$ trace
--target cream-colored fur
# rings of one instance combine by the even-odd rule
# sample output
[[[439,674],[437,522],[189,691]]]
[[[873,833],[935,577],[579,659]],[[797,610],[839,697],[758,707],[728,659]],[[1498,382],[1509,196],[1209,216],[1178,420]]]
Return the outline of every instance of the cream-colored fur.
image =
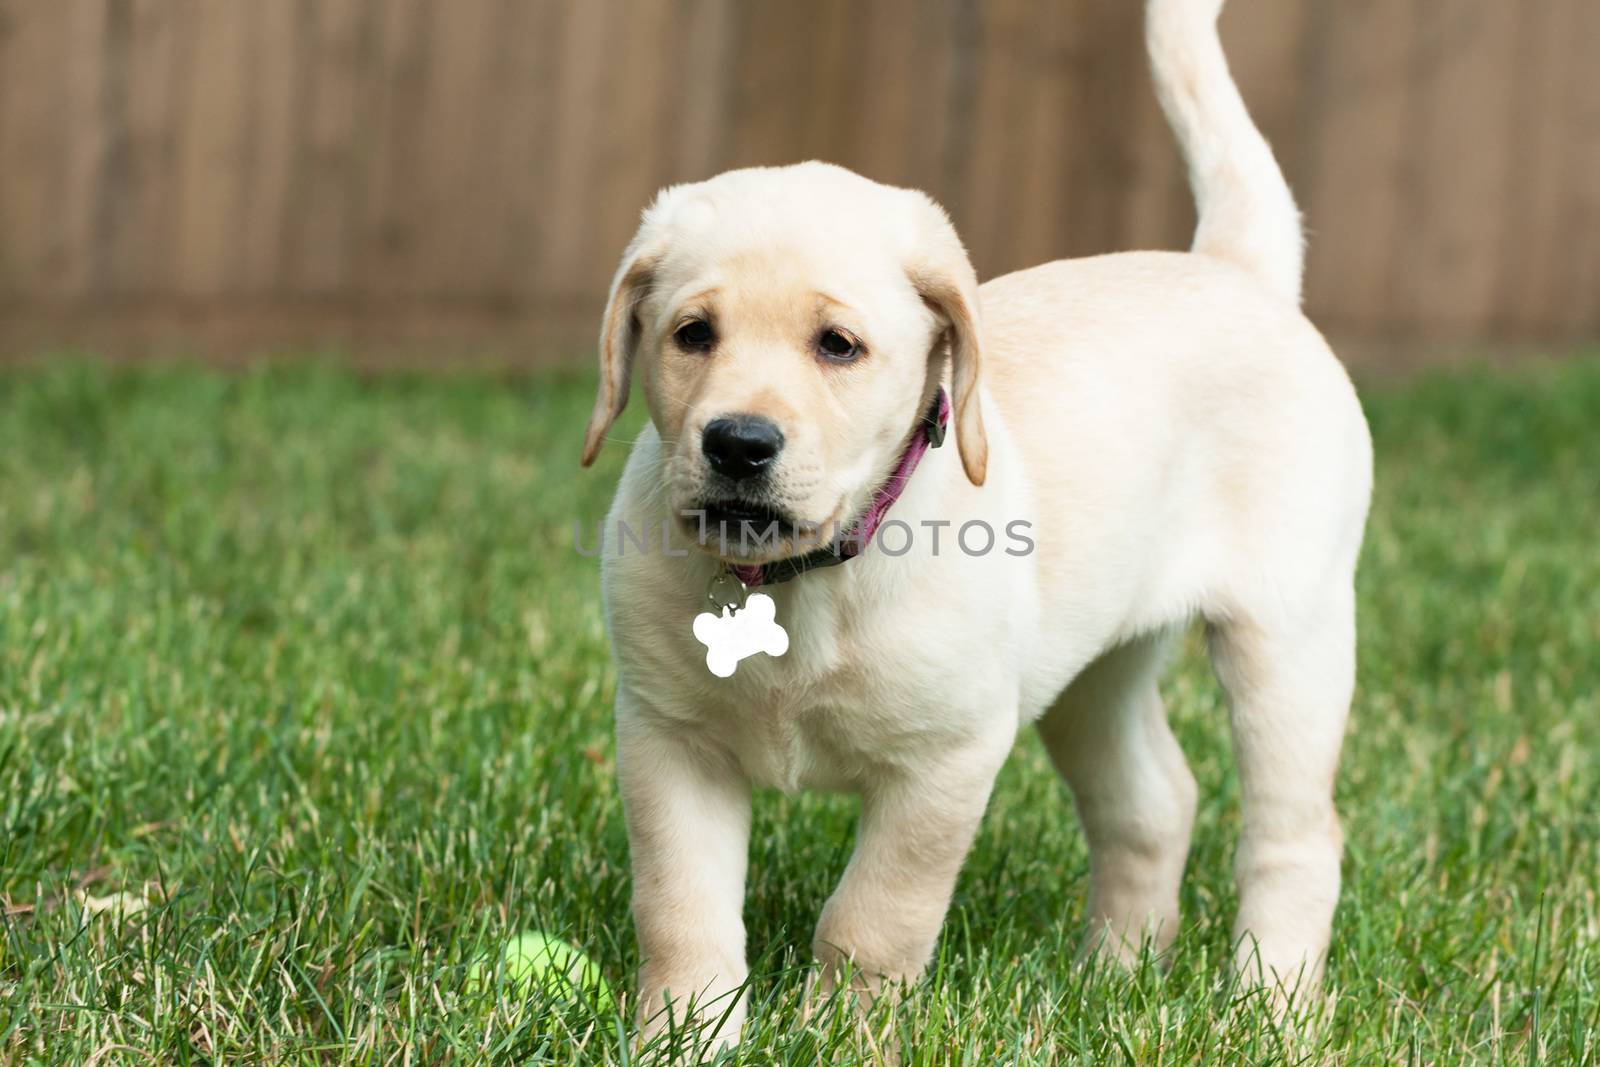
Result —
[[[652,421],[633,447],[607,528],[667,529],[674,555],[607,538],[602,584],[618,668],[618,768],[630,835],[641,968],[636,1005],[647,1034],[664,1024],[666,1003],[736,1038],[747,1006],[743,900],[752,788],[850,790],[863,799],[856,851],[819,920],[814,946],[824,989],[850,959],[869,987],[917,976],[927,962],[996,774],[1021,728],[1035,722],[1076,801],[1093,854],[1087,947],[1127,959],[1147,937],[1164,950],[1175,927],[1196,788],[1167,725],[1155,682],[1165,647],[1190,619],[1203,619],[1229,704],[1242,790],[1237,967],[1286,991],[1320,976],[1338,891],[1341,842],[1331,791],[1354,678],[1354,572],[1370,490],[1370,447],[1362,413],[1343,369],[1298,308],[1301,230],[1287,186],[1231,83],[1213,27],[1219,0],[1150,0],[1149,38],[1160,96],[1189,158],[1202,218],[1193,253],[1131,253],[1052,263],[978,285],[946,216],[925,197],[821,164],[739,171],[661,193],[619,269],[601,338],[603,382],[584,455],[591,461],[637,375]],[[904,556],[879,551],[768,589],[792,644],[784,657],[751,657],[728,679],[712,676],[691,627],[720,562],[676,516],[709,490],[699,434],[710,418],[743,411],[771,417],[787,437],[772,484],[775,503],[832,531],[872,499],[940,382],[955,395],[955,446],[931,451],[890,514],[917,534]],[[998,531],[1026,520],[1035,552],[967,554],[955,542],[959,527],[979,518]],[[861,340],[866,353],[849,365],[821,359],[815,337],[833,327]],[[715,326],[715,346],[688,350],[673,334],[697,317]],[[791,538],[741,557],[771,560],[802,549]]]

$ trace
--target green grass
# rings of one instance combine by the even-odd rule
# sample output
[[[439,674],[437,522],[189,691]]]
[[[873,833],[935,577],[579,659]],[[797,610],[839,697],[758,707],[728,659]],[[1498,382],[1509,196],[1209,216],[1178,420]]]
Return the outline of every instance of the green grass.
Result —
[[[592,563],[571,551],[571,522],[601,516],[625,449],[614,447],[593,473],[575,467],[589,385],[586,377],[362,376],[310,365],[227,375],[188,369],[120,371],[76,365],[0,375],[0,1064],[624,1062],[630,1053],[622,1020],[468,986],[466,972],[480,952],[522,928],[544,928],[583,944],[621,990],[634,968],[626,854],[608,723],[612,686]],[[1333,1018],[1306,1046],[1287,1042],[1258,1003],[1225,986],[1238,803],[1219,692],[1191,643],[1166,688],[1203,794],[1173,970],[1110,973],[1074,968],[1088,861],[1070,806],[1031,734],[1018,744],[958,890],[933,971],[894,1018],[908,1064],[1075,1063],[1600,1063],[1600,759],[1600,362],[1582,361],[1503,374],[1480,371],[1369,390],[1380,477],[1361,580],[1361,681],[1339,789],[1349,845],[1330,970]],[[797,1008],[811,926],[847,855],[855,806],[846,797],[758,798],[747,912],[756,976],[751,1024],[738,1063],[852,1062],[859,1038],[841,1014],[802,1024]]]

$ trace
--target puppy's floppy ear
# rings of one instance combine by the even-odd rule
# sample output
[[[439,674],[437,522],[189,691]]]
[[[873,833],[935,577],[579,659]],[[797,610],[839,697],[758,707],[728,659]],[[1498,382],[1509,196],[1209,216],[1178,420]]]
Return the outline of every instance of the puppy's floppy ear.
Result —
[[[979,391],[982,362],[982,344],[975,272],[952,226],[939,210],[939,225],[929,238],[922,257],[907,270],[917,292],[944,325],[952,362],[954,425],[961,459],[970,483],[980,486],[985,482],[987,466],[987,441],[983,425]]]
[[[599,342],[600,382],[595,404],[587,430],[580,463],[585,467],[591,465],[601,449],[607,432],[626,406],[629,397],[631,373],[640,338],[640,325],[637,315],[638,307],[652,281],[657,256],[642,248],[641,238],[636,238],[625,255],[611,286],[608,302],[603,316]]]

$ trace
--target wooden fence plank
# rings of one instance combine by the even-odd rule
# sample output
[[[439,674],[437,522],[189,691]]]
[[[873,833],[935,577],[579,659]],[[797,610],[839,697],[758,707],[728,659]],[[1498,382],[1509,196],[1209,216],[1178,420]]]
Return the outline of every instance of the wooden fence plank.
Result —
[[[1024,106],[1029,85],[1019,54],[1023,38],[1034,29],[1027,22],[1030,6],[1027,0],[997,0],[979,6],[972,63],[977,87],[971,114],[972,127],[964,138],[969,149],[963,165],[958,221],[981,278],[1006,272],[1013,262],[1007,252],[1015,236],[1017,200],[1009,195],[1016,173],[1016,158],[1025,150],[1024,140],[1011,132],[1016,114]]]
[[[357,242],[359,231],[358,196],[370,150],[370,130],[365,119],[373,108],[368,79],[376,47],[377,6],[372,0],[299,0],[295,17],[297,91],[294,98],[296,136],[288,172],[280,266],[280,285],[291,294],[322,299],[359,291]]]
[[[429,44],[430,18],[436,0],[386,0],[378,6],[372,32],[377,75],[368,111],[363,115],[369,158],[356,189],[358,233],[355,268],[361,298],[380,303],[423,293],[415,264],[428,253],[423,236],[434,220],[416,178],[424,164],[426,148],[421,118],[434,72]]]
[[[692,63],[680,64],[673,81],[670,147],[661,185],[702,179],[727,168],[730,149],[729,139],[737,65],[738,26],[741,11],[740,0],[679,0],[669,47],[673,56],[693,56]]]
[[[65,202],[72,147],[62,120],[71,112],[82,122],[82,70],[69,70],[74,52],[86,49],[91,57],[100,46],[99,34],[92,28],[84,35],[87,0],[69,0],[58,4],[7,5],[0,30],[0,184],[0,291],[54,298],[71,295],[79,279],[71,226],[60,225],[64,214],[72,208]]]
[[[501,147],[500,127],[510,116],[494,82],[495,66],[487,60],[494,55],[506,12],[497,0],[459,0],[447,8],[434,7],[428,26],[431,77],[421,112],[413,117],[425,139],[413,180],[420,190],[422,243],[429,253],[413,262],[416,290],[454,299],[489,290],[495,285],[493,257],[482,254],[497,241],[498,205],[508,191],[485,161]]]
[[[1166,154],[1172,182],[1182,184],[1181,170],[1170,134],[1159,117],[1147,71],[1140,6],[1105,0],[1080,1],[1081,25],[1073,34],[1072,54],[1077,60],[1077,76],[1066,116],[1068,173],[1065,224],[1056,255],[1086,255],[1142,247],[1186,247],[1192,228],[1192,217],[1181,214],[1179,233],[1169,229],[1150,243],[1130,241],[1124,204],[1139,157],[1138,138],[1152,139]],[[1141,111],[1148,106],[1151,121],[1140,121]]]
[[[490,111],[494,121],[489,133],[496,143],[484,148],[477,164],[482,168],[483,187],[493,190],[495,234],[485,240],[484,267],[493,277],[483,290],[498,308],[539,298],[536,272],[539,254],[552,213],[549,209],[556,158],[556,70],[564,16],[563,5],[548,3],[529,4],[521,0],[501,0],[496,44],[493,48],[491,94],[508,105]]]
[[[913,159],[918,153],[917,141],[929,141],[928,159],[936,158],[938,132],[928,120],[943,108],[926,106],[940,97],[941,85],[928,74],[943,65],[929,62],[928,46],[919,23],[937,28],[948,23],[937,5],[920,4],[915,0],[885,0],[863,7],[850,34],[852,46],[840,83],[851,91],[841,96],[844,106],[856,112],[848,146],[833,159],[873,179],[899,185],[916,179]]]
[[[580,274],[573,269],[572,250],[582,248],[585,238],[601,244],[592,227],[607,225],[613,235],[621,229],[615,217],[624,213],[636,225],[640,204],[597,204],[593,198],[593,183],[601,165],[597,136],[607,118],[595,103],[604,96],[605,80],[616,73],[612,60],[619,13],[609,1],[570,5],[563,25],[555,98],[557,116],[552,149],[556,154],[548,201],[541,207],[549,219],[538,262],[539,291],[557,299],[591,298],[597,289],[593,272]],[[608,234],[609,256],[621,256],[622,244]]]
[[[683,53],[669,54],[660,44],[669,37],[676,10],[665,0],[614,0],[610,13],[610,33],[616,36],[611,48],[615,64],[594,101],[596,126],[592,162],[587,178],[589,203],[601,209],[586,221],[573,214],[576,225],[563,231],[569,283],[584,292],[604,291],[625,246],[638,227],[639,213],[661,184],[659,179],[672,155],[667,121],[672,97],[661,89],[677,75]]]
[[[1074,134],[1084,129],[1083,82],[1088,53],[1083,47],[1077,18],[1048,18],[1048,11],[1056,0],[1035,0],[1019,9],[1017,23],[999,30],[1007,35],[1008,62],[1015,64],[1016,94],[1010,102],[1015,111],[1003,120],[1002,135],[1015,140],[1016,150],[999,154],[999,164],[987,178],[993,184],[983,195],[1000,212],[989,216],[1005,235],[987,255],[988,270],[996,274],[1062,257],[1074,235],[1069,228],[1069,207],[1087,191],[1074,177],[1084,172],[1080,157],[1074,159]]]
[[[1563,256],[1566,266],[1561,275],[1566,279],[1564,306],[1551,318],[1551,328],[1565,338],[1594,338],[1600,335],[1600,76],[1596,72],[1596,56],[1600,54],[1600,4],[1590,0],[1571,0],[1578,7],[1578,18],[1566,43],[1567,69],[1576,71],[1569,84],[1570,94],[1564,104],[1554,105],[1567,115],[1563,173],[1568,191],[1568,224],[1550,257]]]
[[[229,293],[239,256],[237,225],[244,214],[243,194],[245,169],[240,165],[246,154],[246,74],[250,24],[249,7],[226,0],[202,0],[191,9],[183,24],[188,43],[187,85],[181,101],[177,181],[180,210],[176,216],[173,283],[186,297],[205,298]]]
[[[274,293],[286,291],[285,238],[291,227],[290,212],[296,207],[289,202],[300,125],[299,102],[305,87],[300,79],[280,76],[279,71],[296,69],[298,49],[311,43],[300,39],[296,5],[284,1],[248,5],[243,63],[244,95],[239,114],[243,134],[236,165],[240,168],[234,261],[230,268],[236,293]]]
[[[54,218],[58,254],[52,286],[55,296],[69,296],[85,291],[92,284],[97,245],[97,194],[103,165],[114,143],[115,133],[108,125],[107,53],[114,46],[109,36],[108,5],[92,0],[72,0],[58,5],[67,21],[69,41],[58,76],[64,90],[52,117],[59,129],[60,187],[55,193]]]
[[[1510,73],[1515,63],[1517,6],[1497,0],[1457,0],[1449,5],[1423,4],[1418,10],[1422,20],[1410,60],[1418,94],[1410,150],[1417,154],[1407,192],[1405,239],[1398,245],[1400,270],[1394,281],[1405,318],[1414,326],[1424,323],[1451,335],[1468,336],[1488,326],[1494,315],[1500,212],[1492,207],[1508,198],[1509,146],[1504,135],[1513,121]]]
[[[1400,243],[1408,239],[1405,191],[1413,151],[1412,97],[1416,90],[1411,64],[1418,5],[1430,0],[1350,0],[1337,6],[1337,14],[1314,19],[1307,45],[1318,58],[1307,79],[1305,105],[1310,125],[1304,151],[1306,165],[1298,192],[1308,231],[1307,303],[1343,328],[1358,330],[1376,314],[1394,324],[1405,316],[1395,304],[1393,267]]]

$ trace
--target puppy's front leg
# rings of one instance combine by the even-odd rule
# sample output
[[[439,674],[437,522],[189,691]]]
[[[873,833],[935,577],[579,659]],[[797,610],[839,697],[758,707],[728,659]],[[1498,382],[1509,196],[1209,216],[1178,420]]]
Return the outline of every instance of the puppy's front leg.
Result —
[[[857,970],[858,991],[871,999],[885,982],[911,981],[921,973],[931,956],[961,866],[977,830],[1007,745],[986,745],[950,755],[933,765],[897,774],[865,791],[856,848],[841,882],[823,910],[813,947],[820,966],[816,988],[825,996],[837,986],[848,962]]]
[[[619,693],[617,723],[619,779],[629,836],[633,882],[633,911],[641,958],[637,1017],[645,1040],[669,1025],[683,1026],[687,1019],[706,1027],[705,1040],[736,1044],[746,1010],[741,988],[747,976],[742,909],[750,823],[750,786],[726,756],[701,748],[669,725],[642,714],[634,700]]]

